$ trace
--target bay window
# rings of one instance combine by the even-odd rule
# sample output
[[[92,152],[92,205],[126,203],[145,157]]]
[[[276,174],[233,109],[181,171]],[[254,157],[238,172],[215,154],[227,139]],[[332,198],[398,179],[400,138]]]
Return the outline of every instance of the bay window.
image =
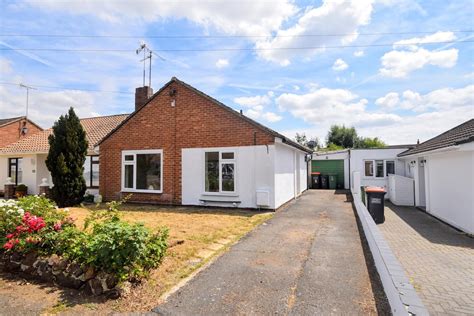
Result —
[[[163,154],[162,150],[139,150],[135,151],[122,151],[122,191],[132,192],[155,193],[162,193],[162,176]]]
[[[210,151],[205,153],[205,193],[234,193],[236,190],[236,185],[235,180],[236,170],[235,153],[227,151]]]

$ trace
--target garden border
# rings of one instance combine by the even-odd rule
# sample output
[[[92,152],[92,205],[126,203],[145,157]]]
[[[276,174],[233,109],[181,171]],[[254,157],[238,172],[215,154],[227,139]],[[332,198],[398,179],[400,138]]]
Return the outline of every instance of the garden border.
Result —
[[[375,265],[379,275],[393,315],[429,315],[428,311],[422,302],[406,275],[402,267],[390,248],[365,206],[362,202],[359,194],[352,192],[354,204],[363,229],[363,232],[366,238],[374,260]]]

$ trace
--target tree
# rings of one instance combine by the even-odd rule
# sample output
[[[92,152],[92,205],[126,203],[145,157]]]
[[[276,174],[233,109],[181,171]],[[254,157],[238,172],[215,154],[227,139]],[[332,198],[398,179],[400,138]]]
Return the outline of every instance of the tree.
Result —
[[[386,146],[386,145],[383,141],[376,137],[375,138],[365,137],[359,137],[355,145],[355,148],[382,148]]]
[[[300,133],[296,133],[295,137],[295,141],[301,145],[305,146],[312,149],[321,147],[320,146],[319,139],[316,137],[310,137],[312,138],[308,139],[305,133],[298,134]]]
[[[72,107],[71,107],[66,115],[61,115],[57,122],[54,123],[53,132],[48,139],[50,146],[46,164],[51,174],[54,185],[51,192],[53,198],[59,207],[64,207],[76,205],[82,202],[86,189],[86,183],[83,174],[84,166],[88,145],[85,132],[81,124]]]
[[[336,125],[332,125],[328,133],[326,140],[327,145],[333,144],[340,147],[345,148],[354,148],[355,143],[356,143],[358,138],[357,133],[354,127],[348,127]]]

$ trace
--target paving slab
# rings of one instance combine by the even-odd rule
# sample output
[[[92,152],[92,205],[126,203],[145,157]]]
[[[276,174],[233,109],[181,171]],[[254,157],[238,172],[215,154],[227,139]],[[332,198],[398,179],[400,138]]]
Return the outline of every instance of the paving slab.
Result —
[[[377,313],[372,288],[354,213],[347,195],[328,190],[310,190],[286,208],[277,212],[273,218],[244,237],[227,252],[180,289],[168,297],[167,301],[155,308],[154,312],[164,315],[264,315],[367,314]]]

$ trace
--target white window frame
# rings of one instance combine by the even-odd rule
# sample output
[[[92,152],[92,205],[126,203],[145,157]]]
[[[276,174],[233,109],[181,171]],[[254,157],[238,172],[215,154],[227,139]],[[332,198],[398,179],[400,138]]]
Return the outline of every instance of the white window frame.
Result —
[[[202,195],[215,195],[232,196],[236,196],[238,191],[238,183],[237,179],[238,171],[237,154],[235,150],[213,149],[207,149],[203,151],[204,160],[203,169],[203,186]],[[205,183],[206,179],[206,164],[205,155],[210,152],[219,152],[219,192],[210,192],[206,191]],[[222,164],[234,163],[234,191],[222,191]],[[223,159],[222,156],[223,153],[232,153],[234,157],[233,159]]]
[[[363,162],[363,172],[364,178],[369,179],[385,179],[389,177],[386,175],[387,167],[387,162],[393,162],[394,164],[394,173],[396,170],[396,160],[392,159],[364,159]],[[365,175],[365,162],[368,162],[366,161],[371,161],[373,166],[372,165],[372,170],[373,174],[374,175],[370,176]],[[377,161],[383,161],[383,176],[381,177],[377,177],[376,174],[377,169],[376,162]]]
[[[122,155],[121,168],[122,166],[121,175],[121,192],[142,193],[163,193],[163,189],[164,185],[163,180],[164,169],[163,162],[163,149],[154,149],[152,150],[123,150]],[[137,167],[136,163],[137,161],[137,154],[160,154],[160,164],[161,168],[160,177],[160,182],[161,186],[160,190],[156,190],[136,189],[136,185]],[[125,188],[125,165],[133,165],[133,188]],[[133,161],[125,161],[125,156],[129,156],[127,155],[131,155],[134,157]]]

